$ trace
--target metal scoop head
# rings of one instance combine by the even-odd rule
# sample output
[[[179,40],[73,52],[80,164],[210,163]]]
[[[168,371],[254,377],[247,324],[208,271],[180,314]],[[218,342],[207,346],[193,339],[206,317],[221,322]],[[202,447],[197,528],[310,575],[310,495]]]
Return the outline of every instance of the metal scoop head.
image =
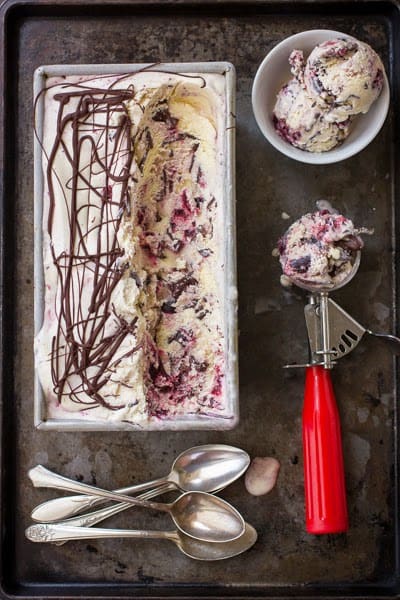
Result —
[[[330,315],[328,293],[336,290],[347,284],[354,276],[359,268],[361,255],[359,250],[354,253],[354,259],[351,267],[343,277],[338,279],[334,284],[333,280],[331,286],[327,286],[323,283],[297,282],[296,280],[295,285],[312,292],[308,311],[311,315],[314,311],[317,318],[309,317],[309,322],[307,325],[312,356],[311,357],[311,363],[315,365],[322,365],[329,370],[335,365],[334,360],[337,356],[336,352],[332,350],[331,334],[332,330]]]

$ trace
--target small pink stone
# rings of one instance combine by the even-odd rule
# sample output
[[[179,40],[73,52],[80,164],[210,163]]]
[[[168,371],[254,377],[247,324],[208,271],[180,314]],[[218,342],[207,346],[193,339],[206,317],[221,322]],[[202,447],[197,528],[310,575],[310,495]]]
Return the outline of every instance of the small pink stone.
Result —
[[[255,457],[251,462],[245,476],[245,487],[249,493],[255,496],[263,495],[269,493],[275,485],[277,480],[280,468],[280,464],[278,460],[272,457]]]

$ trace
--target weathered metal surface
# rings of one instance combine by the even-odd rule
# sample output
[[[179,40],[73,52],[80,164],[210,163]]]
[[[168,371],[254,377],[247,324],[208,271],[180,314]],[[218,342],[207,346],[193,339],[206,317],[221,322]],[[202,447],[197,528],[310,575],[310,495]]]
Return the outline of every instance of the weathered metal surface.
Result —
[[[285,15],[276,6],[238,2],[231,5],[162,5],[157,11],[144,3],[140,10],[125,3],[122,15],[116,2],[81,12],[79,7],[63,11],[61,3],[48,6],[42,14],[19,6],[19,18],[10,14],[6,71],[9,151],[16,153],[7,162],[13,170],[6,199],[7,253],[6,282],[13,286],[5,315],[9,323],[6,340],[11,354],[6,360],[6,392],[3,405],[9,427],[4,448],[6,517],[15,511],[17,525],[10,523],[5,536],[14,555],[2,560],[10,569],[2,581],[64,584],[55,593],[68,596],[74,584],[108,583],[112,587],[97,589],[97,595],[116,593],[119,584],[130,584],[122,593],[140,594],[141,585],[150,593],[184,594],[183,585],[199,585],[199,593],[278,595],[282,585],[290,587],[293,595],[304,593],[304,584],[322,585],[321,593],[363,583],[367,594],[371,584],[382,586],[396,575],[394,514],[396,489],[393,484],[395,435],[394,424],[395,381],[392,358],[383,344],[367,338],[333,370],[333,378],[342,420],[351,529],[347,535],[314,537],[305,534],[304,523],[301,424],[303,371],[286,372],[281,365],[307,359],[307,343],[303,315],[304,297],[300,291],[287,291],[280,287],[278,261],[270,256],[276,240],[288,225],[282,212],[294,219],[313,208],[315,201],[323,197],[359,224],[375,228],[375,235],[367,239],[357,279],[333,297],[355,318],[372,329],[390,331],[393,326],[393,162],[393,108],[381,133],[362,153],[340,164],[319,167],[297,163],[277,153],[259,133],[251,109],[251,85],[256,69],[267,52],[284,37],[306,29],[326,28],[344,31],[372,44],[390,68],[392,30],[382,8],[365,9],[361,3],[342,3],[343,13],[324,12],[321,5],[302,13],[303,4],[285,5]],[[56,433],[33,430],[33,176],[32,75],[40,64],[198,61],[230,60],[237,68],[237,197],[241,423],[233,432],[126,433]],[[65,475],[106,487],[115,488],[166,474],[175,456],[189,446],[209,442],[230,443],[244,448],[252,455],[273,455],[282,462],[278,483],[272,494],[257,498],[248,495],[241,480],[223,493],[257,529],[260,537],[254,548],[242,556],[221,563],[203,564],[187,559],[166,542],[107,541],[73,542],[61,547],[31,544],[23,537],[33,506],[54,495],[48,490],[33,490],[25,473],[38,462]],[[133,509],[110,521],[110,527],[165,528],[170,524],[165,515]],[[15,469],[15,486],[8,470]]]

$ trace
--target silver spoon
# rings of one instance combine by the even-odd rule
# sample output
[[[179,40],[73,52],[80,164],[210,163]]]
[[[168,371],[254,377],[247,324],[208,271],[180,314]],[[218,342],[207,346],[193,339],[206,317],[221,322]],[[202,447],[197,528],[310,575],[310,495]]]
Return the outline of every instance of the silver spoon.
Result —
[[[215,543],[196,540],[180,531],[148,531],[116,529],[88,528],[80,528],[57,524],[43,524],[30,525],[25,532],[26,537],[32,542],[60,542],[83,539],[133,538],[140,539],[167,539],[175,543],[184,554],[191,558],[205,561],[220,560],[230,558],[240,554],[253,546],[257,538],[257,532],[250,524],[246,523],[243,533],[237,539],[223,543]]]
[[[72,516],[72,518],[83,510],[86,510],[96,506],[104,504],[110,501],[102,497],[82,495],[75,495],[55,498],[44,502],[40,504],[32,510],[31,517],[35,522],[59,522]],[[163,494],[171,491],[171,487],[168,483],[139,495],[138,498],[146,500]],[[125,489],[131,490],[129,488],[122,488],[113,491],[117,493],[130,493],[121,491]],[[126,508],[133,506],[125,502],[121,504]],[[34,487],[40,487],[38,484]],[[117,506],[121,506],[120,502]]]
[[[235,508],[220,498],[204,492],[185,492],[171,504],[151,502],[112,492],[72,480],[52,472],[42,466],[38,465],[29,471],[29,475],[35,487],[46,487],[100,496],[109,500],[120,501],[139,506],[169,513],[177,527],[189,536],[209,542],[226,542],[238,538],[244,531],[244,519]]]
[[[102,521],[123,511],[132,506],[131,504],[125,503],[117,503],[107,507],[81,515],[75,516],[71,518],[57,522],[57,525],[62,525],[78,527],[91,527]],[[162,487],[153,490],[149,490],[138,496],[141,499],[146,500],[156,496],[160,493],[160,489],[162,494]],[[56,543],[56,545],[61,545],[65,543],[61,541]]]
[[[250,463],[250,457],[246,452],[238,448],[227,445],[217,444],[209,444],[191,448],[180,454],[175,460],[168,475],[148,482],[114,490],[117,493],[130,495],[147,489],[160,487],[163,492],[176,488],[182,491],[192,491],[215,492],[224,488],[240,477],[246,470]],[[104,498],[91,496],[70,496],[55,499],[45,502],[34,509],[31,516],[33,520],[38,521],[54,522],[77,514],[82,511],[108,502]]]

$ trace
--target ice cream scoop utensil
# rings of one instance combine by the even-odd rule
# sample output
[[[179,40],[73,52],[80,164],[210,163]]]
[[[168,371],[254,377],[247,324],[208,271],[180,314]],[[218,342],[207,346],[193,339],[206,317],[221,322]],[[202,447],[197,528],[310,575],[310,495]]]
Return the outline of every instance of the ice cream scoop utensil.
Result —
[[[331,348],[330,302],[328,292],[338,289],[350,281],[358,270],[361,252],[357,252],[352,268],[339,285],[320,289],[315,285],[300,285],[311,292],[310,307],[318,306],[319,322],[308,323],[310,339],[311,363],[306,365],[305,388],[302,421],[306,522],[307,531],[313,534],[336,533],[348,531],[348,517],[341,436],[340,420],[330,374],[334,363],[335,354]]]
[[[309,304],[304,308],[313,365],[306,368],[305,396],[303,414],[304,462],[305,473],[307,530],[313,533],[332,533],[348,529],[346,499],[339,415],[337,408],[329,370],[337,360],[349,353],[356,347],[365,333],[375,334],[358,323],[330,298],[326,298],[325,310],[328,320],[328,336],[325,340],[321,319],[322,312],[318,297],[312,296]],[[396,352],[400,351],[400,341],[397,337],[386,334],[377,334],[396,347]]]
[[[112,500],[124,502],[169,513],[178,528],[189,536],[206,541],[215,542],[224,542],[235,539],[241,535],[244,529],[244,520],[235,508],[220,498],[204,492],[186,492],[170,504],[147,501],[116,493],[75,481],[51,472],[39,464],[28,472],[34,486],[53,488],[73,492],[100,496]]]
[[[306,365],[305,394],[303,412],[303,437],[306,507],[306,528],[311,533],[334,533],[348,530],[348,521],[339,415],[329,371],[335,365],[336,361],[352,351],[358,344],[365,333],[379,337],[389,342],[396,353],[400,353],[400,339],[389,334],[377,334],[359,324],[328,296],[328,290],[324,289],[317,293],[317,285],[307,288],[312,292],[309,303],[305,306],[305,314],[311,357],[310,363]],[[340,287],[349,282],[358,269],[359,256],[347,278],[342,282]],[[330,291],[339,289],[334,287]]]
[[[201,541],[186,535],[181,531],[148,531],[116,529],[82,528],[57,524],[35,524],[27,528],[25,535],[31,542],[51,542],[77,540],[123,538],[148,539],[166,539],[172,541],[184,554],[193,559],[207,561],[227,559],[238,555],[246,551],[253,546],[257,539],[257,532],[250,524],[245,523],[244,531],[237,539],[228,542],[217,543]]]
[[[167,476],[148,482],[114,490],[117,493],[130,495],[143,490],[160,486],[160,493],[173,489],[184,491],[192,491],[215,492],[224,488],[241,476],[246,470],[250,462],[250,458],[246,452],[236,447],[220,444],[209,444],[191,448],[183,452],[175,459],[170,472]],[[90,508],[106,503],[108,500],[101,497],[87,496],[74,496],[70,497],[58,498],[43,503],[34,510],[31,516],[36,521],[44,521],[51,522],[70,517]]]

